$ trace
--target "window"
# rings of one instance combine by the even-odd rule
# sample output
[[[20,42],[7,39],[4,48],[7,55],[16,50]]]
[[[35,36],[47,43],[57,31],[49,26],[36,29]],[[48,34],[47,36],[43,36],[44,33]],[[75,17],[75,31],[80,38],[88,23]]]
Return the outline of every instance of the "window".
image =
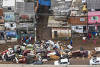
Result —
[[[76,29],[78,29],[78,26],[76,26]]]
[[[2,19],[1,15],[0,18],[1,19]]]
[[[100,31],[100,26],[97,26],[98,30],[99,33]]]
[[[87,31],[86,30],[86,26],[83,26],[83,32]]]
[[[90,26],[89,28],[89,32],[95,32],[95,26]]]
[[[80,21],[85,21],[85,18],[80,18]]]
[[[90,20],[98,20],[98,16],[94,16],[90,18],[92,19]]]
[[[13,24],[9,24],[11,25],[12,28],[13,26]]]
[[[8,7],[8,10],[11,10],[11,7]]]

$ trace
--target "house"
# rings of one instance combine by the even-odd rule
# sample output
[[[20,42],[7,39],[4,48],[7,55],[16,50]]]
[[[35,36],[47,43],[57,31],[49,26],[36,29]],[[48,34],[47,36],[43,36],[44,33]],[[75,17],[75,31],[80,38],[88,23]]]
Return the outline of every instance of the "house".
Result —
[[[5,12],[6,11],[15,11],[15,9],[16,3],[15,5],[16,0],[3,0],[2,2],[2,6]]]
[[[71,37],[71,30],[69,25],[67,25],[67,19],[70,15],[70,11],[71,11],[70,7],[72,2],[72,0],[51,0],[51,10],[53,10],[53,15],[55,16],[49,16],[48,25],[49,28],[50,26],[51,30],[51,35],[52,39],[56,39],[63,38]]]
[[[87,10],[86,5],[87,7],[86,0],[73,0],[72,3],[71,8],[72,8],[70,16],[87,16]],[[86,11],[86,13],[83,12]]]
[[[71,7],[72,9],[70,15],[71,16],[67,19],[69,19],[69,23],[71,26],[72,31],[76,33],[82,33],[82,34],[87,32],[87,24],[88,20],[87,16],[87,12],[86,9],[87,11],[86,4],[86,0],[73,0],[72,3]],[[85,12],[86,10],[86,14]]]
[[[27,0],[23,1],[25,2],[21,1],[17,1],[16,4],[16,17],[17,25],[17,29],[16,29],[18,34],[21,35],[21,32],[23,32],[28,35],[29,31],[33,36],[34,34],[34,30],[35,26],[34,28],[35,24],[35,15],[34,10],[33,6],[34,8],[34,3]],[[17,22],[17,20],[18,20],[18,21]]]
[[[88,12],[88,26],[89,32],[100,32],[100,11],[94,11],[92,12]]]
[[[100,0],[87,0],[87,4],[88,12],[88,31],[91,32],[100,32]]]
[[[71,31],[70,26],[67,25],[67,21],[63,22],[65,21],[58,21],[54,19],[54,16],[50,16],[49,19],[48,23],[48,27],[52,28],[51,29],[51,31],[52,39],[56,39],[63,38],[71,37]]]
[[[72,31],[79,33],[86,33],[87,31],[87,24],[88,20],[87,16],[72,16],[70,17],[69,18],[69,22],[71,25]]]

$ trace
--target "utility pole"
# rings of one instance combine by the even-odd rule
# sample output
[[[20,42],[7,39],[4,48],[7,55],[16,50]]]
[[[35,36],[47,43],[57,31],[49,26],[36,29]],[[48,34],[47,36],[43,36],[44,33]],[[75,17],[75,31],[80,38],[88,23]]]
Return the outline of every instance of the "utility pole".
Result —
[[[36,27],[36,23],[35,26],[35,43],[37,39],[36,36],[37,36],[36,33],[36,29],[37,31]]]
[[[33,1],[34,6],[33,7],[34,9],[33,13],[34,17],[33,15],[34,21],[33,19],[34,27],[34,36],[35,34],[34,39],[35,43],[37,39],[37,32],[36,34],[37,30],[36,26],[37,28],[36,23],[37,23],[36,20],[36,14],[35,9],[35,5],[37,2],[37,0],[35,1],[36,0]]]

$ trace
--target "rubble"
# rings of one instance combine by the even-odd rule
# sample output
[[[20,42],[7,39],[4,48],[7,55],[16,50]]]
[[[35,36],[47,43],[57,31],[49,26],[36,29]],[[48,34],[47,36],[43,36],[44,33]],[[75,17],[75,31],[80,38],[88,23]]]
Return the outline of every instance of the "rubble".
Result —
[[[29,63],[36,64],[42,64],[44,62],[51,60],[59,60],[61,56],[61,55],[65,54],[62,52],[64,52],[63,48],[64,49],[60,44],[62,43],[60,41],[56,42],[52,41],[53,40],[49,40],[47,41],[39,41],[41,42],[38,41],[33,44],[28,44],[24,43],[21,45],[14,45],[14,47],[13,48],[9,48],[1,53],[2,60],[5,61],[10,61],[18,63],[22,63],[31,64]]]
[[[24,64],[31,64],[38,65],[38,64],[40,65],[50,61],[52,60],[55,64],[55,60],[56,61],[63,59],[68,59],[68,60],[73,57],[84,57],[91,58],[95,53],[95,52],[87,50],[81,50],[73,51],[73,46],[69,44],[69,45],[66,44],[60,41],[55,42],[57,41],[47,40],[48,41],[40,40],[42,41],[37,41],[33,44],[28,44],[24,43],[21,45],[14,45],[14,47],[10,48],[9,48],[1,53],[2,62],[3,61],[10,61],[15,63]],[[70,63],[70,61],[67,62]]]

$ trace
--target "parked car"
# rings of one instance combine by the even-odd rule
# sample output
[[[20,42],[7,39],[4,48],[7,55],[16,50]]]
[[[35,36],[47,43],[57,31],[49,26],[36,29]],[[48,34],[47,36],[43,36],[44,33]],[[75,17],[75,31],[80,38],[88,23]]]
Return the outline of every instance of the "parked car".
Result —
[[[95,47],[95,49],[96,53],[100,52],[100,47]]]
[[[69,65],[70,64],[69,59],[65,58],[66,59],[61,59],[57,61],[54,61],[54,65]]]
[[[92,57],[90,60],[90,65],[99,65],[100,63],[100,57]]]

